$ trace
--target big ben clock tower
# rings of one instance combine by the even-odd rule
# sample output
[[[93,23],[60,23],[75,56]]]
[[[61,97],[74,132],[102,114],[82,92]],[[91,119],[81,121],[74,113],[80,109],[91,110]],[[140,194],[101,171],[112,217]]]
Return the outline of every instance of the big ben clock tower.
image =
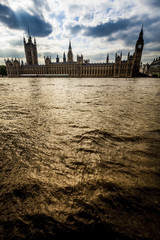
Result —
[[[134,57],[134,63],[132,75],[134,77],[138,76],[138,74],[140,69],[140,65],[142,53],[144,44],[143,35],[143,25],[140,33],[139,36],[139,37],[136,44],[135,48]]]

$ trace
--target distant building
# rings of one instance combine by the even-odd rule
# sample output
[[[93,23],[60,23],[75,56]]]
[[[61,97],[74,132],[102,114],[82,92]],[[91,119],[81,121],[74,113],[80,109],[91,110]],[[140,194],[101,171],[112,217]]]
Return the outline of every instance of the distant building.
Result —
[[[44,65],[39,65],[38,62],[36,40],[33,42],[29,32],[28,41],[27,43],[24,37],[24,45],[26,60],[26,64],[16,59],[14,60],[5,60],[7,72],[8,77],[36,76],[52,76],[56,77],[60,76],[79,77],[134,77],[138,76],[140,68],[140,64],[141,60],[144,43],[143,36],[143,27],[142,27],[135,47],[135,51],[133,55],[128,54],[127,60],[122,60],[122,52],[119,56],[116,52],[115,59],[115,63],[109,62],[109,54],[107,54],[106,63],[92,63],[88,60],[84,60],[82,54],[81,56],[77,55],[77,61],[73,61],[73,54],[72,50],[71,41],[69,41],[69,45],[67,57],[67,62],[65,52],[63,55],[63,62],[59,62],[58,54],[55,62],[51,62],[51,57],[44,57],[45,63]]]
[[[149,69],[149,76],[155,76],[160,77],[160,57],[155,59],[154,59],[152,63],[150,64]]]
[[[141,73],[147,76],[149,75],[149,66],[151,66],[147,63],[148,64],[142,64],[141,62],[140,67],[140,73]]]

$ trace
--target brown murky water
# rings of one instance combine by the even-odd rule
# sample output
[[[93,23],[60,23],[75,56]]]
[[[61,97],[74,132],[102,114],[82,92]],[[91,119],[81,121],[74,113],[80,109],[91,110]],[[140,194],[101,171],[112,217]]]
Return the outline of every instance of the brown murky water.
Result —
[[[0,185],[1,189],[0,208],[0,239],[55,239],[85,239],[89,240],[106,239],[149,239],[160,239],[160,123],[160,79],[105,79],[33,78],[1,79],[0,78]]]

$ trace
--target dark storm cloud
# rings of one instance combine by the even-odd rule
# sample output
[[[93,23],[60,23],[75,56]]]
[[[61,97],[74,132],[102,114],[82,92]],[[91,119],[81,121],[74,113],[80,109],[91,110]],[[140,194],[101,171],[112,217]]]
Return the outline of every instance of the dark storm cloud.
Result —
[[[148,4],[155,7],[160,7],[160,0],[146,0],[148,1],[145,0],[145,4],[147,1],[147,5]]]
[[[138,37],[141,27],[141,20],[137,20],[133,22],[131,19],[129,26],[131,26],[126,30],[128,31],[118,31],[113,34],[115,35],[110,34],[108,37],[108,40],[111,41],[115,41],[122,40],[124,41],[126,46],[130,46],[134,44]],[[154,47],[154,42],[159,42],[160,36],[160,20],[156,18],[150,19],[149,20],[145,14],[142,18],[143,19],[144,39],[144,44],[153,43],[153,49]],[[134,27],[134,29],[132,32],[132,27]],[[154,24],[154,28],[153,26]],[[138,30],[135,30],[136,29]]]
[[[92,27],[88,27],[85,32],[84,35],[88,36],[97,37],[102,37],[107,36],[115,32],[122,30],[127,29],[127,28],[130,24],[130,20],[126,19],[121,19],[116,22],[111,21],[103,24],[100,24],[96,26]]]
[[[23,10],[18,10],[20,11],[15,12],[10,8],[4,5],[0,4],[0,21],[12,29],[21,29],[27,31],[28,27],[30,27],[30,31],[32,35],[36,36],[40,36],[43,37],[49,35],[52,31],[52,27],[49,23],[45,22],[45,20],[37,15],[32,15],[28,13]]]
[[[133,46],[138,38],[141,29],[142,23],[144,26],[144,38],[145,44],[150,43],[158,42],[160,38],[160,20],[156,17],[151,19],[145,14],[140,18],[136,18],[136,17],[128,19],[120,19],[116,22],[110,21],[106,23],[102,23],[97,25],[98,26],[90,27],[91,26],[85,27],[87,26],[77,24],[73,26],[68,26],[68,29],[70,29],[71,34],[77,34],[81,32],[84,36],[96,38],[99,37],[105,37],[110,41],[117,41],[121,40],[124,41],[125,45],[128,46]]]
[[[127,28],[132,26],[130,25],[134,25],[136,24],[131,22],[133,21],[130,19],[120,19],[116,22],[110,21],[106,23],[102,23],[97,25],[97,26],[90,27],[86,27],[82,25],[77,25],[79,24],[72,26],[68,26],[69,30],[70,28],[71,33],[76,34],[82,30],[84,30],[84,35],[87,36],[96,38],[97,37],[107,37],[111,35],[113,33],[123,30],[127,29]]]

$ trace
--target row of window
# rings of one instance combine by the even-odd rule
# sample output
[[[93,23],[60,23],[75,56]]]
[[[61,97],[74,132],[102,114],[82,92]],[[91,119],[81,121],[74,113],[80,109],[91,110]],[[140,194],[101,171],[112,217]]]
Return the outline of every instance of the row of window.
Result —
[[[98,66],[92,67],[88,66],[88,67],[85,66],[79,69],[75,66],[71,67],[72,66],[64,67],[45,67],[47,66],[41,67],[43,66],[35,67],[27,67],[25,66],[21,68],[21,73],[24,74],[30,74],[34,73],[39,74],[64,74],[77,75],[78,73],[83,75],[94,75],[92,76],[99,75],[113,75],[114,73],[115,68],[111,66],[107,67],[96,67]],[[132,69],[130,65],[128,69],[124,68],[116,68],[116,72],[115,70],[116,75],[120,73],[121,74],[126,74],[127,71],[128,75],[130,73]],[[12,67],[8,69],[8,73],[17,73],[17,69],[14,67]]]

